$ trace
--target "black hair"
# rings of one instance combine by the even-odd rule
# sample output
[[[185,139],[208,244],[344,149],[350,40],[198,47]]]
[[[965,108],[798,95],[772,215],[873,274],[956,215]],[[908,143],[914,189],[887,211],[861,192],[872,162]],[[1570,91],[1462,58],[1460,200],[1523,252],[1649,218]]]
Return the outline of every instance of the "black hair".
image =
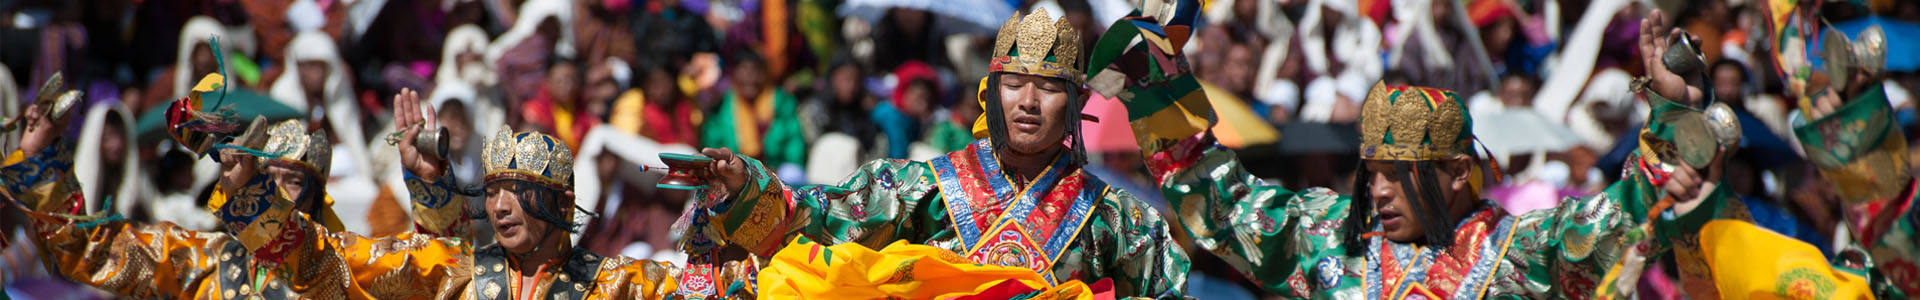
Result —
[[[1734,60],[1728,59],[1722,59],[1714,62],[1708,70],[1707,76],[1712,76],[1719,68],[1731,66],[1740,73],[1740,91],[1742,95],[1751,95],[1757,92],[1756,89],[1760,83],[1755,80],[1746,65]],[[1743,106],[1738,99],[1722,99],[1730,101],[1727,104],[1737,107]]]
[[[1414,197],[1412,203],[1409,213],[1421,213],[1420,224],[1425,232],[1425,244],[1439,251],[1452,246],[1457,222],[1449,212],[1444,192],[1439,185],[1439,163],[1429,161],[1413,162],[1397,162],[1392,162],[1394,175],[1401,184],[1400,197]],[[1355,256],[1364,255],[1365,250],[1369,247],[1366,234],[1370,232],[1375,224],[1374,204],[1370,184],[1373,176],[1366,170],[1363,159],[1359,172],[1355,177],[1354,189],[1364,191],[1353,193],[1346,218],[1342,226],[1346,230],[1341,239],[1347,255]]]
[[[574,222],[565,210],[570,208],[574,209],[573,213],[583,213],[593,216],[597,215],[561,201],[572,202],[570,197],[564,195],[564,191],[530,181],[509,179],[494,182],[510,184],[520,192],[517,203],[525,214],[537,220],[546,222],[569,233],[579,234],[585,228],[586,224]],[[469,202],[467,214],[470,219],[488,219],[484,198],[492,196],[488,192],[482,190],[477,192],[484,196],[471,198],[483,199],[477,206],[474,202]]]
[[[1072,164],[1077,166],[1086,164],[1086,158],[1084,142],[1081,133],[1081,121],[1079,115],[1083,109],[1083,103],[1086,98],[1081,89],[1067,80],[1048,77],[1047,80],[1069,87],[1066,91],[1068,102],[1066,108],[1067,118],[1063,120],[1066,124],[1066,134],[1071,146],[1069,153]],[[1012,149],[1005,143],[1009,137],[999,91],[1000,77],[1005,72],[996,72],[988,76],[987,87],[980,98],[986,99],[982,115],[986,117],[991,146],[997,149]]]
[[[549,58],[546,64],[546,70],[550,70],[555,67],[561,65],[568,65],[574,67],[577,73],[582,66],[575,59],[556,55]]]
[[[764,68],[768,65],[764,57],[759,54],[758,51],[749,47],[739,47],[738,49],[734,49],[728,59],[726,68],[729,70],[740,65],[751,63],[758,65]]]

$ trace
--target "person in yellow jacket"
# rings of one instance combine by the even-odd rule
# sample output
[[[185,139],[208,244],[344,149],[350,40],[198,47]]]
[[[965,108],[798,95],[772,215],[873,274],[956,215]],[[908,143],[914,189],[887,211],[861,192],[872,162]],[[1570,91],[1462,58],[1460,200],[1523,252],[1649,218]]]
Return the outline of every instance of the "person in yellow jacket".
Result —
[[[110,218],[74,216],[87,196],[70,187],[76,180],[72,173],[72,142],[60,140],[59,135],[67,120],[61,119],[39,121],[21,138],[32,145],[10,155],[0,170],[8,194],[32,209],[38,240],[49,272],[130,298],[223,298],[246,297],[287,298],[304,296],[286,282],[284,273],[274,272],[274,259],[284,253],[265,246],[285,244],[252,221],[292,214],[320,218],[330,228],[339,228],[339,222],[329,208],[323,188],[330,154],[324,131],[308,132],[303,120],[286,120],[267,130],[265,121],[254,121],[249,132],[220,147],[224,171],[219,186],[208,206],[220,221],[222,232],[193,232],[171,223],[137,224]],[[268,205],[270,198],[286,199],[283,205]],[[267,155],[257,159],[250,151]],[[192,96],[181,104],[197,102]],[[197,92],[209,90],[204,84]]]

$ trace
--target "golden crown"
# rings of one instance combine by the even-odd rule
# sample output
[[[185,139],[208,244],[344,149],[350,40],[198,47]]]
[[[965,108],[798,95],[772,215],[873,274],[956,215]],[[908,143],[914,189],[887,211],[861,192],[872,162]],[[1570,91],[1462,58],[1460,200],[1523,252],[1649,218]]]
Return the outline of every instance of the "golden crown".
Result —
[[[1471,121],[1455,95],[1449,91],[1439,89],[1419,87],[1389,87],[1383,84],[1376,84],[1369,93],[1362,107],[1361,125],[1362,141],[1361,149],[1362,160],[1425,161],[1448,159],[1466,153],[1470,146],[1471,133],[1465,129]]]
[[[1017,12],[1004,23],[997,35],[993,52],[994,57],[989,66],[989,72],[1005,72],[1066,79],[1077,84],[1084,82],[1083,72],[1078,64],[1080,45],[1080,35],[1065,18],[1054,19],[1044,10],[1037,9],[1023,19]]]
[[[570,190],[573,185],[573,156],[569,147],[562,141],[549,135],[533,131],[516,133],[509,127],[504,126],[486,145],[483,151],[485,172],[485,182],[493,182],[497,180],[518,180],[538,183],[557,190]]]
[[[291,119],[276,123],[267,130],[267,139],[263,151],[272,154],[278,154],[277,158],[260,158],[260,164],[290,167],[323,178],[330,176],[331,146],[326,130],[322,128],[310,132],[306,130],[307,125],[303,120]]]

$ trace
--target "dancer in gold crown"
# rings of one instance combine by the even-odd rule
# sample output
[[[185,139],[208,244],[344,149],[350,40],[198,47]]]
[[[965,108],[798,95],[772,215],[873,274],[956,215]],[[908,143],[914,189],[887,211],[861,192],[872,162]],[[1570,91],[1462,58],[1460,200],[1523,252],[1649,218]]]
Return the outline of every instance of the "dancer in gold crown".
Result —
[[[1614,292],[1616,282],[1631,287],[1645,259],[1687,240],[1704,222],[1737,210],[1704,174],[1716,174],[1688,166],[1710,164],[1642,153],[1632,161],[1644,161],[1662,172],[1654,176],[1636,170],[1598,196],[1565,199],[1556,207],[1515,216],[1480,195],[1489,166],[1474,146],[1473,120],[1456,94],[1442,89],[1376,84],[1368,94],[1360,116],[1361,156],[1355,195],[1340,195],[1326,189],[1288,190],[1246,172],[1233,151],[1216,145],[1209,129],[1214,117],[1207,103],[1178,71],[1185,69],[1177,50],[1186,39],[1175,27],[1182,25],[1179,12],[1156,14],[1177,16],[1168,23],[1137,13],[1114,24],[1091,59],[1113,63],[1093,66],[1092,86],[1102,94],[1118,96],[1127,105],[1150,170],[1178,214],[1179,225],[1204,249],[1225,260],[1268,291],[1293,298],[1348,299],[1590,298]],[[1700,110],[1662,100],[1663,96],[1686,98],[1687,84],[1676,77],[1654,81],[1656,109],[1703,121]],[[1689,132],[1658,122],[1649,125],[1651,142],[1669,146],[1681,134],[1705,136],[1708,132]],[[1706,148],[1687,148],[1710,155],[1723,146],[1707,139]],[[1134,55],[1156,59],[1120,59]],[[1692,256],[1679,250],[1683,262]]]
[[[712,186],[704,194],[709,227],[719,234],[716,239],[768,258],[789,241],[802,236],[822,244],[856,243],[876,249],[898,240],[946,249],[979,263],[1031,269],[1051,284],[1111,279],[1117,296],[1180,297],[1189,264],[1185,253],[1170,239],[1170,230],[1152,207],[1082,171],[1085,156],[1080,141],[1081,105],[1089,96],[1083,88],[1080,35],[1063,19],[1056,20],[1040,9],[1029,15],[1010,18],[999,32],[979,98],[985,111],[972,130],[978,140],[966,148],[928,161],[880,160],[864,164],[859,172],[835,185],[797,187],[784,185],[756,159],[734,155],[731,149],[708,149],[703,152],[714,159]]]

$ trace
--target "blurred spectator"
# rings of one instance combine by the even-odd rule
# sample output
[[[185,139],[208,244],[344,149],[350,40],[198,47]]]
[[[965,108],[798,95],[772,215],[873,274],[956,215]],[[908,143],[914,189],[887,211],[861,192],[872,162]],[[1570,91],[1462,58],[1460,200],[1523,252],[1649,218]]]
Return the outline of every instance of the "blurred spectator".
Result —
[[[586,132],[600,122],[586,109],[587,105],[581,96],[581,85],[582,75],[581,66],[569,59],[555,59],[547,69],[545,84],[538,88],[536,96],[525,103],[520,111],[523,120],[533,128],[552,133],[574,148],[578,148]]]
[[[681,63],[688,62],[695,53],[717,53],[719,47],[714,29],[701,19],[700,15],[681,6],[682,0],[645,1],[645,7],[632,10],[631,32],[641,37],[636,50],[640,56],[659,58],[661,61],[674,63],[662,65],[670,73],[678,74]]]
[[[573,1],[574,21],[572,25],[574,34],[579,37],[574,46],[584,57],[583,61],[595,62],[608,57],[619,58],[623,61],[633,61],[638,59],[637,40],[632,31],[631,19],[625,18],[633,8],[628,0],[592,0],[590,1]]]
[[[448,6],[443,1],[386,1],[382,3],[367,2],[357,6],[380,5],[376,8],[378,13],[363,20],[354,20],[373,30],[365,30],[352,40],[344,55],[353,61],[354,78],[363,84],[362,89],[375,90],[382,94],[390,94],[404,88],[423,90],[430,87],[434,63],[444,49],[443,44],[450,29],[457,25],[447,23]],[[384,110],[378,102],[369,102],[366,108],[377,111]],[[346,6],[335,2],[334,7]]]
[[[671,262],[683,262],[687,259],[676,243],[679,238],[672,228],[691,196],[690,191],[656,188],[653,183],[661,178],[661,173],[641,172],[639,165],[659,165],[658,153],[690,153],[696,150],[686,145],[662,145],[611,127],[594,128],[588,135],[574,164],[577,175],[575,192],[583,206],[601,214],[599,218],[584,221],[587,225],[577,245],[595,253],[652,259]]]
[[[815,109],[802,109],[815,113],[805,115],[815,119],[824,133],[838,133],[847,135],[859,142],[857,149],[863,153],[872,153],[877,145],[875,140],[880,130],[870,117],[870,112],[878,103],[878,99],[869,93],[865,85],[866,72],[862,66],[848,58],[841,58],[835,62],[826,75],[827,90],[815,94],[817,99],[807,103]],[[860,159],[854,161],[865,161],[868,159]],[[857,155],[864,158],[868,155]]]
[[[1491,76],[1481,63],[1485,58],[1474,57],[1473,47],[1466,31],[1473,28],[1460,28],[1456,18],[1462,18],[1462,12],[1455,12],[1452,3],[1447,1],[1409,2],[1429,5],[1396,8],[1396,12],[1405,11],[1407,16],[1422,20],[1427,23],[1415,23],[1419,28],[1399,29],[1417,33],[1408,36],[1398,57],[1403,57],[1393,65],[1407,74],[1410,81],[1417,85],[1436,87],[1455,91],[1464,95],[1471,94],[1465,91],[1481,91],[1491,89],[1494,82],[1488,82]],[[1487,49],[1490,55],[1495,55],[1492,49]]]
[[[463,90],[462,94],[471,93],[463,98],[469,105],[465,108],[472,117],[473,132],[488,137],[508,120],[507,109],[502,101],[498,84],[498,76],[491,64],[484,61],[489,42],[486,33],[478,26],[469,24],[457,27],[447,34],[440,60],[434,73],[434,88],[429,98],[440,93],[441,89]]]
[[[290,43],[297,33],[310,30],[320,30],[337,39],[343,36],[347,15],[348,5],[335,1],[328,1],[324,4],[314,0],[295,0],[293,1],[239,1],[240,6],[246,10],[252,31],[259,39],[261,60],[275,62],[282,60]],[[385,28],[404,29],[397,27],[381,27]]]
[[[894,69],[909,61],[920,61],[933,66],[951,66],[943,52],[947,49],[943,37],[939,36],[934,24],[935,15],[923,10],[895,8],[888,11],[875,28],[874,37],[876,49],[874,53],[874,68],[884,70]]]
[[[223,34],[224,29],[222,24],[210,17],[197,16],[188,20],[182,28],[179,36],[177,58],[170,72],[161,72],[162,76],[151,82],[144,93],[147,98],[131,106],[134,110],[143,112],[156,105],[163,105],[169,101],[186,96],[191,86],[206,74],[218,72],[220,68],[215,58],[216,49],[208,42],[209,38]],[[217,52],[230,53],[231,43],[220,43],[221,48]]]
[[[663,144],[673,144],[694,145],[698,144],[696,132],[699,111],[694,103],[688,100],[675,83],[676,78],[672,70],[658,63],[642,63],[636,70],[641,86],[637,88],[640,97],[623,97],[614,106],[615,119],[610,121],[615,127],[627,132],[637,134]]]
[[[366,136],[362,123],[363,116],[355,97],[351,70],[341,58],[332,37],[318,31],[306,31],[298,34],[291,42],[284,62],[285,72],[273,82],[269,95],[279,102],[306,114],[310,126],[326,126],[332,137],[328,139],[333,145],[330,175],[326,193],[334,199],[334,210],[341,214],[341,219],[356,220],[363,218],[366,210],[378,194],[371,167]],[[349,231],[368,232],[364,223],[351,222],[344,224]]]
[[[500,77],[501,87],[505,94],[505,107],[511,111],[524,111],[521,107],[524,102],[535,97],[541,90],[540,86],[548,80],[546,72],[553,58],[574,58],[573,34],[570,26],[572,7],[563,0],[533,0],[522,4],[516,15],[520,18],[512,28],[495,40],[484,59],[486,63],[493,64]],[[509,114],[508,125],[521,125],[523,114]]]
[[[796,116],[796,102],[794,98],[768,81],[765,62],[753,50],[744,48],[736,50],[733,58],[727,60],[731,63],[729,88],[722,101],[711,116],[702,125],[700,139],[702,147],[711,148],[725,147],[738,150],[741,154],[759,158],[771,167],[786,164],[804,164],[807,152],[804,134]],[[782,178],[790,175],[783,173]]]
[[[1532,107],[1534,97],[1540,84],[1539,78],[1527,73],[1514,72],[1502,77],[1500,84],[1500,88],[1498,92],[1498,101],[1504,106],[1510,108],[1528,108]]]
[[[933,102],[938,89],[936,84],[937,76],[929,65],[916,61],[906,61],[894,70],[895,85],[890,101],[876,105],[871,117],[887,138],[887,157],[903,159],[909,158],[912,144],[921,140],[926,128],[924,125],[932,111]]]
[[[625,60],[615,57],[604,57],[599,63],[589,64],[586,69],[580,98],[582,114],[594,118],[597,123],[607,123],[614,101],[629,89],[628,84],[631,80],[632,70]]]

